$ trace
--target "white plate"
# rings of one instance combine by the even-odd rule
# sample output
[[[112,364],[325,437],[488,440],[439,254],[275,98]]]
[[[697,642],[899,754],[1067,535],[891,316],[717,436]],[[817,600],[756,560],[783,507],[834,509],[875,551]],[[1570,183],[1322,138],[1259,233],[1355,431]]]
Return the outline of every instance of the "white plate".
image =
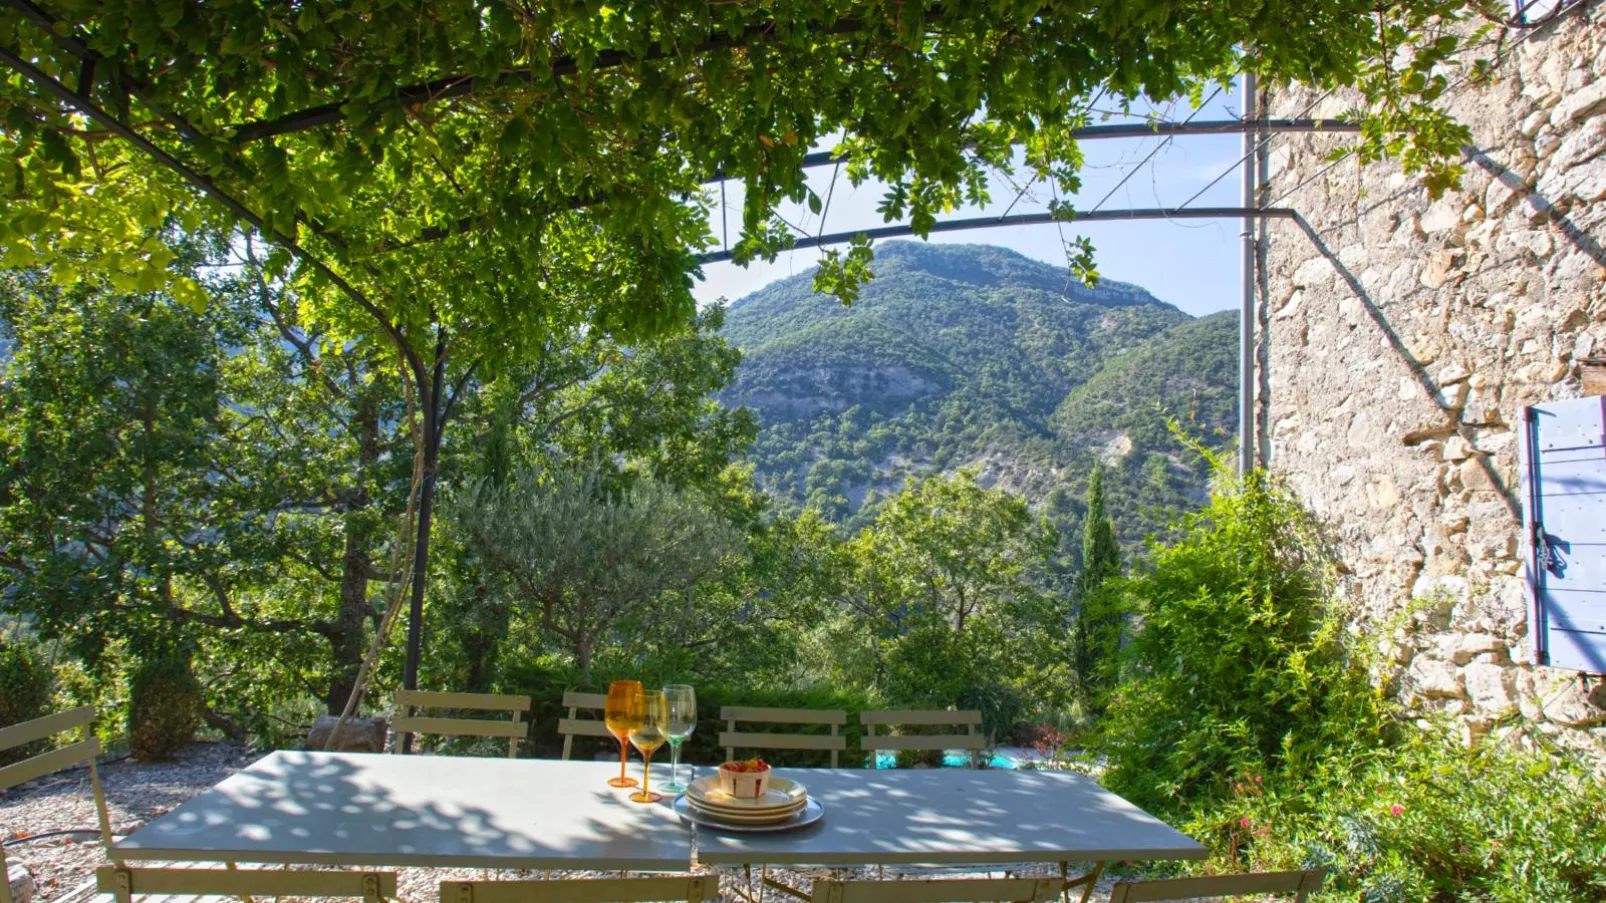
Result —
[[[719,780],[716,774],[695,779],[687,788],[686,794],[701,805],[725,810],[740,810],[757,812],[772,811],[782,811],[794,807],[807,798],[807,790],[802,784],[780,777],[772,776],[768,781],[765,793],[757,798],[749,799],[732,797],[719,789]]]
[[[692,808],[703,813],[730,821],[778,821],[808,805],[808,800],[798,800],[797,805],[774,810],[754,811],[735,810],[704,805],[691,797],[686,797],[692,802]]]
[[[804,808],[785,820],[760,824],[742,824],[721,820],[694,807],[684,794],[674,801],[673,808],[684,820],[697,825],[720,831],[753,833],[785,831],[803,827],[819,821],[823,816],[823,804],[812,798],[807,800]]]
[[[743,824],[767,824],[785,820],[803,809],[806,805],[806,801],[801,801],[795,806],[783,809],[758,813],[752,812],[725,810],[709,807],[688,797],[692,809],[719,820]]]

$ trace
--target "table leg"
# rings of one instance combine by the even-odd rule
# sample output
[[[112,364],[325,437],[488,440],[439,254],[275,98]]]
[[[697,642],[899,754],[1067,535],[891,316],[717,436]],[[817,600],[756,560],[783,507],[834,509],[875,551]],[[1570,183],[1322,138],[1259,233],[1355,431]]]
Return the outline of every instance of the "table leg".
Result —
[[[754,886],[750,864],[744,864],[743,869],[746,886],[746,890],[739,886],[732,887],[732,892],[749,903],[760,903],[759,899],[754,893]]]
[[[808,903],[812,903],[813,897],[809,894],[778,881],[764,876],[761,880],[764,884],[781,892]]]
[[[1069,863],[1061,861],[1060,866],[1061,878],[1064,882],[1062,896],[1064,903],[1069,903],[1071,887],[1085,886],[1079,903],[1089,903],[1097,882],[1108,863],[1104,861],[1095,862],[1094,867],[1091,871],[1075,879],[1069,878]]]
[[[246,903],[256,903],[250,895],[240,894],[239,899]],[[232,861],[227,861],[225,864],[227,870],[232,871],[237,871],[237,864]]]

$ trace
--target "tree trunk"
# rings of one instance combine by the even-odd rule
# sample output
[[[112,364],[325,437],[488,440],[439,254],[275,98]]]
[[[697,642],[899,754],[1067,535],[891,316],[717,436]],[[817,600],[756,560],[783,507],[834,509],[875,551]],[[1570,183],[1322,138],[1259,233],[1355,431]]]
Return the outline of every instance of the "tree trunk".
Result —
[[[338,614],[328,637],[331,646],[332,668],[326,703],[329,714],[340,714],[355,685],[365,650],[364,623],[369,610],[368,597],[372,527],[361,515],[372,503],[366,488],[366,478],[380,458],[377,392],[371,387],[361,398],[354,420],[359,462],[357,483],[346,496],[344,526],[345,543]]]
[[[591,642],[582,641],[576,645],[576,657],[581,673],[581,683],[582,687],[590,688],[591,682],[592,651]]]
[[[423,604],[426,586],[433,502],[437,476],[442,422],[440,417],[445,365],[444,332],[436,350],[430,385],[420,387],[424,445],[413,574],[409,610],[407,649],[403,685],[407,689],[416,689],[421,656]],[[404,751],[411,746],[411,735],[404,739]]]

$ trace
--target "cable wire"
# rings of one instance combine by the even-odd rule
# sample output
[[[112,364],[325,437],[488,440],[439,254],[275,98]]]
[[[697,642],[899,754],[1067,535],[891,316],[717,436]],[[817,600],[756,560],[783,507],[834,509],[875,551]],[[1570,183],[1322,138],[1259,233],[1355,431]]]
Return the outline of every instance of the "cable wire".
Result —
[[[1103,204],[1126,184],[1135,173],[1150,162],[1157,154],[1171,143],[1175,137],[1175,132],[1164,137],[1144,158],[1125,174],[1119,182],[1096,203],[1091,210],[1095,212],[1102,208]],[[1192,111],[1183,121],[1184,126],[1189,123],[1211,102],[1224,90],[1225,84],[1218,84],[1216,90],[1202,103]]]

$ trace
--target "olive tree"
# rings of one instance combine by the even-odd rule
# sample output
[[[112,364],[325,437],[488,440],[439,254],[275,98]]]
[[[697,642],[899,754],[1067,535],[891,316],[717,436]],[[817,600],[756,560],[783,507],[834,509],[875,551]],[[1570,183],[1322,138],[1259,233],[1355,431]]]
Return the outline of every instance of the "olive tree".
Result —
[[[696,497],[645,477],[615,486],[597,468],[523,469],[503,486],[484,479],[469,484],[454,497],[446,517],[464,550],[479,561],[482,571],[501,584],[502,592],[486,594],[486,603],[520,607],[571,653],[585,683],[589,681],[593,656],[609,636],[648,629],[672,596],[679,600],[740,548],[738,534]]]

